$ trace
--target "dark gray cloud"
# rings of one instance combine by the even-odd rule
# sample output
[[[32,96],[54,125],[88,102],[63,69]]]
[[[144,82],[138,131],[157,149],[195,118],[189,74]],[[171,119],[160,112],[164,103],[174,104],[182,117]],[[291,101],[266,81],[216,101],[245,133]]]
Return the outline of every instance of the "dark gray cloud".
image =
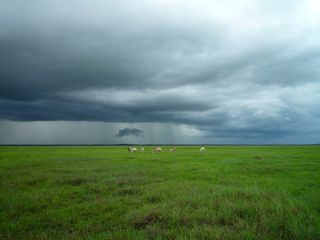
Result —
[[[143,137],[144,135],[144,131],[141,130],[136,128],[123,128],[125,129],[120,129],[117,134],[116,136],[119,137],[130,136],[139,137]]]
[[[132,2],[122,1],[61,1],[29,1],[25,6],[18,0],[0,0],[0,119],[15,121],[84,121],[118,123],[153,123],[186,125],[198,129],[187,134],[204,138],[211,142],[213,138],[224,139],[277,139],[290,136],[295,137],[304,133],[319,132],[319,112],[317,105],[320,100],[320,8],[317,1],[255,1],[251,0],[227,1],[157,1],[140,0]]]

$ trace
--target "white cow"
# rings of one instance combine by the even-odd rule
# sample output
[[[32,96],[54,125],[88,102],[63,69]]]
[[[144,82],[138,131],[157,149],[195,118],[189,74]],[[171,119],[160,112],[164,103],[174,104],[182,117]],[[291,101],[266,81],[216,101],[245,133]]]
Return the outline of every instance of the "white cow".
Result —
[[[200,150],[200,152],[204,152],[206,150],[205,147],[201,147]]]
[[[153,154],[157,153],[162,152],[162,151],[161,147],[156,147],[155,149],[154,147]]]
[[[140,149],[142,153],[144,151],[144,147],[142,147]]]
[[[131,152],[136,152],[138,150],[134,147],[128,147],[128,151]]]
[[[170,152],[176,152],[176,148],[175,147],[171,147]]]

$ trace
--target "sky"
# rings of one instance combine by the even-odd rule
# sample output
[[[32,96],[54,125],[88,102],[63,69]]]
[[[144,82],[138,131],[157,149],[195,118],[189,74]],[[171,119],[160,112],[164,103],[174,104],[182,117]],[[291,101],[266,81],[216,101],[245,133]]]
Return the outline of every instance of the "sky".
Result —
[[[320,0],[137,0],[133,1],[115,0],[0,0],[0,144],[117,144],[121,143],[142,144],[299,144],[320,143]]]

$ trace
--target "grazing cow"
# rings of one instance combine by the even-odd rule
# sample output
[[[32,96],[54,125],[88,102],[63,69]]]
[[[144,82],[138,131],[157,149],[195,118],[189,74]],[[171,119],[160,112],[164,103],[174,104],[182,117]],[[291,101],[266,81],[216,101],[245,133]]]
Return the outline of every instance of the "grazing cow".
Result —
[[[205,147],[201,147],[200,150],[200,152],[204,152],[206,150]]]
[[[144,147],[142,147],[140,149],[142,153],[144,151]]]
[[[175,147],[171,147],[170,152],[176,152],[176,148]]]
[[[161,147],[156,147],[155,149],[154,147],[153,154],[157,153],[162,152],[162,151]]]
[[[134,147],[128,147],[128,151],[131,152],[136,152],[138,150]]]

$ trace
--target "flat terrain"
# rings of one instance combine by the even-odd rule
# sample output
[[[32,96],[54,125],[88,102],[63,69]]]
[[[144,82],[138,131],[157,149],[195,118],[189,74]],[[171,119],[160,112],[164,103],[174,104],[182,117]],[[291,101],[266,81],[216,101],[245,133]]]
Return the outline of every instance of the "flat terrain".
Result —
[[[225,146],[207,147],[207,152],[199,153],[199,147],[177,147],[177,153],[169,153],[169,147],[162,147],[166,151],[154,156],[147,146],[144,152],[129,153],[125,147],[1,147],[0,149],[0,239],[291,239],[320,239],[320,146]]]

